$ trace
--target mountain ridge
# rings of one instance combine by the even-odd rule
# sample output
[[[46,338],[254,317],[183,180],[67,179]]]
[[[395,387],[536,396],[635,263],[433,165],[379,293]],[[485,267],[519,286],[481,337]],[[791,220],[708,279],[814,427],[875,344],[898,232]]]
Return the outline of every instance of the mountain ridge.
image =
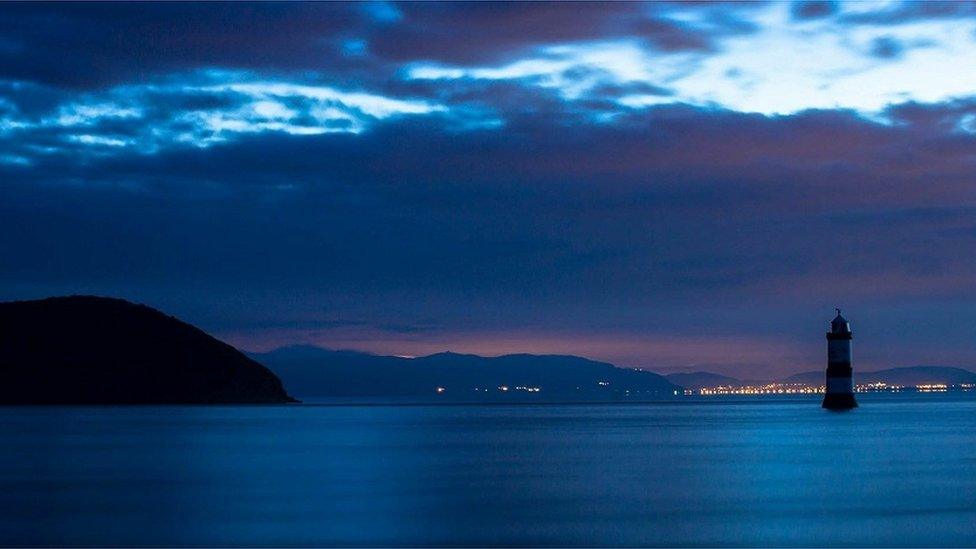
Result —
[[[340,350],[311,346],[287,346],[263,353],[249,354],[276,372],[288,388],[301,397],[374,397],[387,396],[449,399],[453,398],[530,397],[538,400],[643,397],[651,398],[672,397],[683,389],[656,373],[632,368],[620,368],[608,363],[571,355],[539,355],[520,353],[489,357],[447,351],[419,357],[409,358]]]

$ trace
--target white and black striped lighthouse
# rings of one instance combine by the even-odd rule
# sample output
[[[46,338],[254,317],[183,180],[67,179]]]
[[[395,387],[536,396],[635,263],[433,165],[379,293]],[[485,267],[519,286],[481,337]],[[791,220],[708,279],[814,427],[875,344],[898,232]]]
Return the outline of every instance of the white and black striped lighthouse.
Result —
[[[852,374],[852,333],[849,322],[841,315],[840,309],[837,309],[837,316],[830,322],[830,330],[826,335],[828,346],[828,362],[826,372],[826,389],[822,407],[827,409],[842,410],[854,408],[858,406],[854,396],[854,390]]]

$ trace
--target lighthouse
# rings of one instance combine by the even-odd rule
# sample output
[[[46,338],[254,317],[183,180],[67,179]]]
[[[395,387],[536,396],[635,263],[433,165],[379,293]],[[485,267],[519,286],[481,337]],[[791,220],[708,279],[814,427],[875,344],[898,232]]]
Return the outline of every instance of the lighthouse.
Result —
[[[836,309],[838,315],[830,322],[830,330],[826,335],[828,350],[828,363],[826,371],[826,390],[822,408],[834,410],[844,410],[858,407],[853,392],[852,367],[852,334],[849,323],[841,314],[840,309]]]

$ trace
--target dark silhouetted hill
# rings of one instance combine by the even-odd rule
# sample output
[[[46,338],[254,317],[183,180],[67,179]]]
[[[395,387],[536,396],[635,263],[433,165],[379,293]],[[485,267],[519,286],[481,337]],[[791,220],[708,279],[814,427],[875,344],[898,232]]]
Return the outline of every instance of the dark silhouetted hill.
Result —
[[[964,383],[976,383],[976,373],[961,368],[940,366],[914,366],[908,367],[894,368],[870,372],[860,372],[855,367],[854,378],[856,383],[872,383],[883,382],[889,384],[910,386],[931,383],[943,383],[949,385],[956,385]],[[824,371],[812,371],[796,374],[785,379],[786,382],[805,383],[813,385],[824,384]]]
[[[517,354],[493,357],[446,353],[414,358],[404,358],[301,346],[283,348],[267,353],[252,355],[279,375],[290,392],[302,398],[345,397],[410,397],[414,399],[466,400],[529,399],[539,401],[586,399],[596,400],[628,397],[632,399],[671,397],[681,389],[659,375],[646,371],[618,368],[610,364],[573,356]],[[443,387],[443,393],[437,393],[437,387]]]
[[[181,321],[148,307],[117,299],[87,296],[73,296],[31,301],[0,303],[0,404],[51,404],[84,403],[88,404],[199,403],[280,403],[293,401],[284,390],[280,381],[272,372],[232,347]]]
[[[722,386],[739,386],[744,383],[739,379],[709,372],[694,372],[690,373],[675,373],[663,376],[670,382],[688,389],[694,390]]]

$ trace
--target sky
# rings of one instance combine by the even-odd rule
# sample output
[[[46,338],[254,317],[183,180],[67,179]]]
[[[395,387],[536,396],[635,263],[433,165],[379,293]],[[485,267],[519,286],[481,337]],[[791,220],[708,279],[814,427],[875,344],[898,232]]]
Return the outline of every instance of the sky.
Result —
[[[825,327],[838,306],[853,324],[856,370],[927,364],[976,368],[976,6],[960,2],[642,3],[370,3],[54,3],[0,4],[0,300],[83,293],[116,296],[158,307],[248,351],[302,344],[411,356],[448,350],[493,355],[515,352],[574,354],[662,372],[706,370],[746,378],[768,378],[825,367]]]

